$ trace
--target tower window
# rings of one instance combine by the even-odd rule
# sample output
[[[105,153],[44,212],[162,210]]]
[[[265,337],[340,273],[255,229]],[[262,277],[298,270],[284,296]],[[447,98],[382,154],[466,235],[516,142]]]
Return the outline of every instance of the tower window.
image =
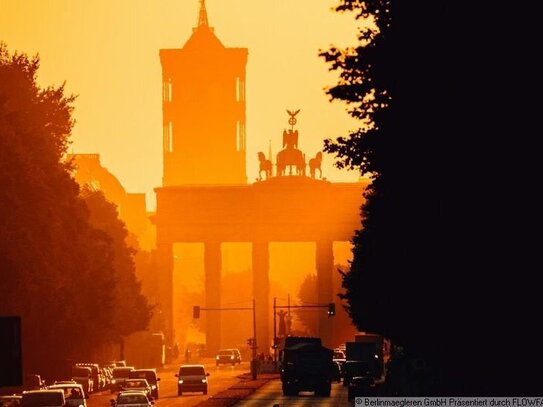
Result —
[[[240,151],[241,149],[241,126],[239,121],[237,121],[236,132],[236,147],[237,151]]]
[[[238,76],[236,79],[236,101],[240,102],[240,95],[241,91],[240,86],[240,79]]]
[[[173,122],[169,120],[168,131],[169,136],[168,141],[168,150],[169,152],[173,152]]]
[[[167,86],[167,93],[168,101],[171,102],[173,101],[173,86],[171,78],[169,78]]]

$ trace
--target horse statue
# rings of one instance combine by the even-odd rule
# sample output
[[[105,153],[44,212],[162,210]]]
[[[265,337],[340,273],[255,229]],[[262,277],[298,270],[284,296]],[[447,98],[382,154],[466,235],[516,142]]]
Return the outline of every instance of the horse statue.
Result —
[[[266,178],[266,180],[269,180],[271,176],[272,170],[272,164],[270,160],[265,158],[265,156],[263,152],[258,152],[258,156],[260,164],[259,171],[259,180],[262,180],[262,172],[264,171]]]
[[[322,163],[322,152],[319,151],[316,155],[315,158],[310,158],[308,166],[309,164],[310,173],[312,178],[315,178],[316,171],[318,168],[319,172],[319,178],[322,178],[321,161]]]

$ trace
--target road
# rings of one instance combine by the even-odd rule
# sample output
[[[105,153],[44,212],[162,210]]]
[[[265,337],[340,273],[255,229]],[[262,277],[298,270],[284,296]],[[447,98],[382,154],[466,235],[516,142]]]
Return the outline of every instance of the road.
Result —
[[[301,392],[297,397],[289,396],[283,396],[282,392],[281,381],[277,379],[270,382],[258,390],[252,395],[236,404],[235,406],[252,407],[270,407],[276,404],[281,407],[286,406],[308,406],[331,407],[345,407],[353,405],[347,401],[347,388],[343,387],[341,383],[333,383],[331,397],[315,397],[312,393],[306,392]]]
[[[215,394],[231,386],[239,381],[238,376],[249,371],[249,363],[245,362],[235,367],[223,365],[216,367],[215,362],[211,359],[207,359],[203,363],[210,374],[208,378],[208,394],[205,396],[200,393],[185,393],[181,396],[177,396],[177,378],[173,376],[178,372],[179,365],[170,365],[158,371],[158,377],[160,377],[160,388],[159,399],[155,401],[155,407],[193,406]],[[110,394],[109,390],[93,394],[87,401],[87,407],[110,407],[110,399],[114,399],[116,395]]]

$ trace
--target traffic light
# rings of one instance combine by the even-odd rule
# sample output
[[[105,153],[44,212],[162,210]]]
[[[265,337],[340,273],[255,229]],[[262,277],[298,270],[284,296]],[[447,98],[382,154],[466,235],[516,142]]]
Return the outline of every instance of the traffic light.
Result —
[[[335,303],[330,303],[328,306],[328,316],[334,316],[335,314]]]
[[[200,317],[200,306],[193,306],[193,318],[195,319],[199,319]]]

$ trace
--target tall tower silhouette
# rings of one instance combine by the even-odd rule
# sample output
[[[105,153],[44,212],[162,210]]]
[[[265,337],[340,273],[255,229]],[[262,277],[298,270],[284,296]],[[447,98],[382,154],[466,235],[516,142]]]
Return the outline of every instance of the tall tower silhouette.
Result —
[[[191,36],[181,49],[160,49],[160,56],[163,76],[163,186],[198,184],[247,184],[246,170],[245,91],[245,71],[248,53],[247,48],[226,48],[215,35],[214,30],[209,24],[204,0],[200,0],[198,23]]]

